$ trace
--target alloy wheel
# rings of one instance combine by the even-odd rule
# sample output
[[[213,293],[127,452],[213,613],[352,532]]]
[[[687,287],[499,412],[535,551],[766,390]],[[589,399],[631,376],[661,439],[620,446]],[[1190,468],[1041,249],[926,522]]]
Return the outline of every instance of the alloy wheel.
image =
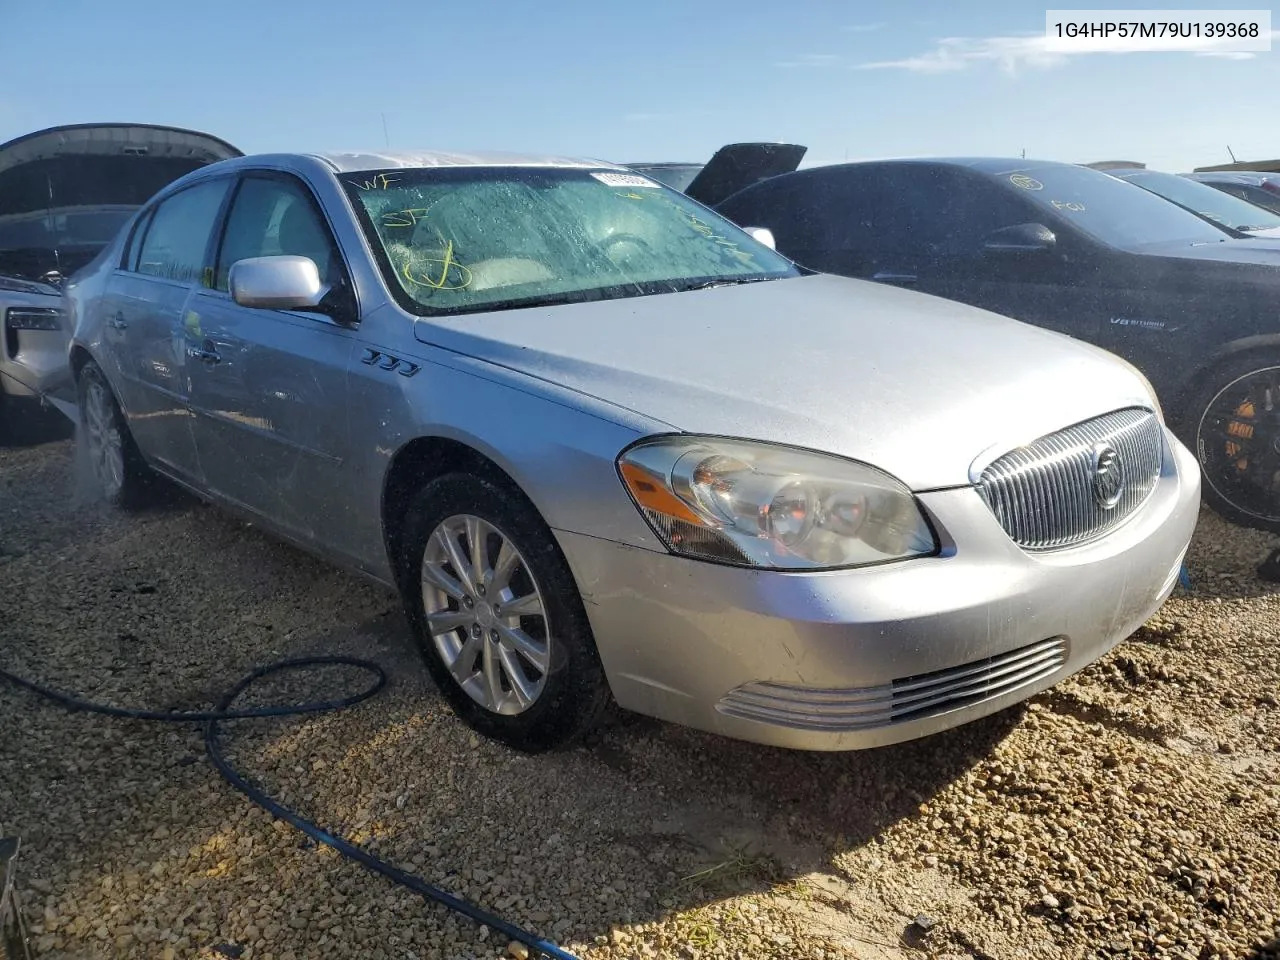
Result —
[[[1205,480],[1222,497],[1244,513],[1266,520],[1280,519],[1280,367],[1270,367],[1245,374],[1223,387],[1208,404],[1200,420],[1197,431],[1197,449]]]
[[[426,625],[436,651],[458,685],[483,708],[499,715],[514,716],[525,712],[537,702],[544,689],[550,667],[551,641],[543,598],[522,554],[503,531],[480,517],[463,514],[448,517],[437,525],[428,539],[421,566],[421,581]]]

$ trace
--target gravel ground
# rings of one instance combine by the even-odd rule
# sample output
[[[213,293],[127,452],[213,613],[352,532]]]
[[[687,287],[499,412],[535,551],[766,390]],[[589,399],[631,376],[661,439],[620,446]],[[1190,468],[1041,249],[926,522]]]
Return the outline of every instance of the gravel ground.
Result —
[[[1280,957],[1280,592],[1252,572],[1275,540],[1204,516],[1189,562],[1194,591],[1177,595],[1130,641],[1082,674],[1018,709],[915,744],[845,755],[787,753],[628,717],[572,753],[530,759],[477,738],[448,713],[417,660],[395,600],[185,496],[141,514],[121,515],[75,499],[74,445],[67,438],[0,451],[0,665],[66,690],[112,704],[201,708],[252,667],[285,656],[343,652],[379,659],[394,677],[384,696],[340,715],[226,725],[230,754],[242,770],[309,817],[589,958],[676,957],[826,958]],[[68,714],[0,683],[0,830],[24,837],[18,880],[40,958],[497,958],[508,951],[504,940],[309,843],[231,790],[204,759],[200,730]],[[308,698],[362,678],[314,675],[275,681],[250,696]]]

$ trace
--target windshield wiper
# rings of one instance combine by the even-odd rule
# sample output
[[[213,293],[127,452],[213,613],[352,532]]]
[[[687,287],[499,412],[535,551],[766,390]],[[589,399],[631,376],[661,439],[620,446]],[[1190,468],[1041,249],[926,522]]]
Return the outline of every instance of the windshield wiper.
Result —
[[[761,282],[780,278],[769,276],[754,276],[739,278],[720,278],[693,283],[679,287],[677,292],[682,292]]]
[[[637,295],[635,284],[622,284],[606,287],[594,288],[536,295],[503,301],[475,303],[443,311],[438,315],[445,316],[464,316],[469,314],[529,308],[575,304],[623,298]]]

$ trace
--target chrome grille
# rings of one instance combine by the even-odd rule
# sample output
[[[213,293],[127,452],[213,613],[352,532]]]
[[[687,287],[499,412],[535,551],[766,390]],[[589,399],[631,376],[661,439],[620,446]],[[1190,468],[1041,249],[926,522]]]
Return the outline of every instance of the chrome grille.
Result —
[[[839,732],[871,729],[925,718],[991,700],[1028,687],[1054,675],[1067,660],[1067,641],[1061,637],[1053,637],[1016,650],[955,667],[900,679],[877,686],[837,689],[808,688],[765,682],[748,683],[728,693],[717,703],[717,711],[730,716],[794,728]]]
[[[1051,550],[1080,544],[1105,534],[1131,516],[1149,497],[1156,485],[1163,465],[1163,430],[1158,418],[1149,409],[1128,408],[1086,421],[1040,438],[997,459],[983,470],[976,487],[1011,539],[1029,550]],[[1095,451],[1109,445],[1117,456],[1123,486],[1116,502],[1109,507],[1095,493]]]

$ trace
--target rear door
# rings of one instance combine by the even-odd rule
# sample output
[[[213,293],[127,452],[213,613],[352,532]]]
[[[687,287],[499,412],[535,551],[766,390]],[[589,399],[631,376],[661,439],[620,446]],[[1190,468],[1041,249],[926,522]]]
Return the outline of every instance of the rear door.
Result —
[[[153,211],[142,218],[132,236],[124,263],[107,285],[105,329],[106,353],[116,357],[119,389],[132,434],[144,453],[187,481],[198,482],[201,476],[191,425],[190,386],[185,376],[187,359],[181,330],[187,302],[209,277],[206,271],[215,227],[232,181],[228,176],[202,181],[164,199]]]
[[[355,344],[355,328],[323,314],[250,308],[237,305],[228,292],[229,268],[240,259],[285,254],[306,255],[316,262],[323,282],[350,290],[349,276],[329,225],[308,186],[290,174],[263,171],[244,175],[232,198],[218,250],[212,288],[199,291],[190,301],[184,333],[186,349],[198,355],[191,368],[196,441],[209,490],[258,514],[296,538],[323,545],[336,541],[349,499],[347,475],[347,369]]]

